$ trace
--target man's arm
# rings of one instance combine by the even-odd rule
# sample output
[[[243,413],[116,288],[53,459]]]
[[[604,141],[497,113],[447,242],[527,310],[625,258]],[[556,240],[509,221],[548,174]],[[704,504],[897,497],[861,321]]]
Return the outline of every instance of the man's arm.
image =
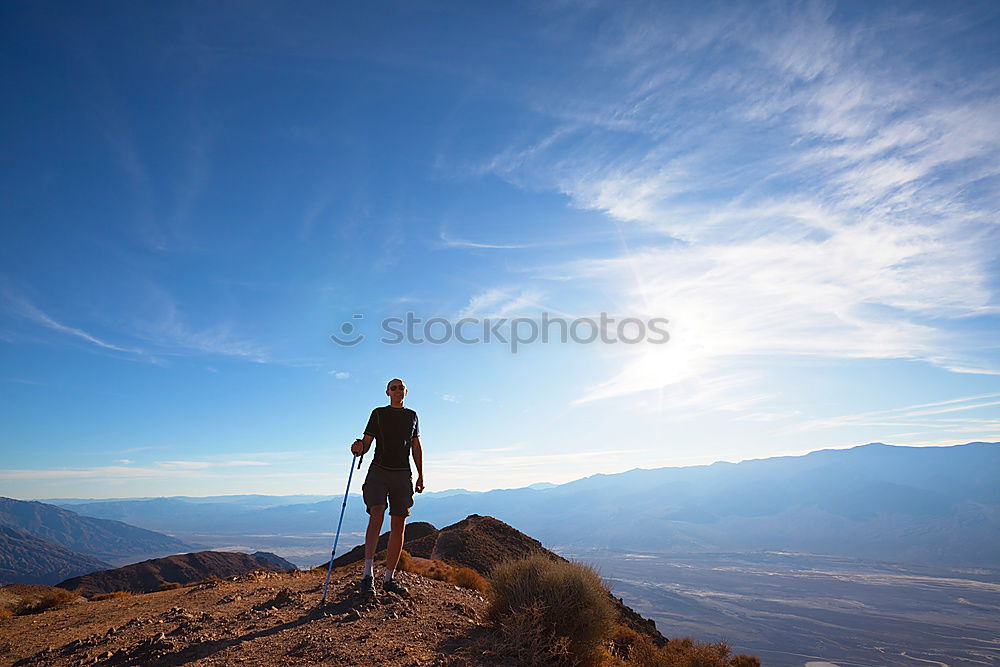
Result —
[[[418,475],[415,484],[415,491],[418,493],[422,493],[424,489],[423,473],[422,466],[422,449],[419,436],[414,436],[411,441],[411,449],[413,458],[417,469]]]
[[[365,453],[369,450],[374,437],[369,434],[364,434],[363,438],[355,440],[351,447],[351,452],[356,455],[361,455]]]

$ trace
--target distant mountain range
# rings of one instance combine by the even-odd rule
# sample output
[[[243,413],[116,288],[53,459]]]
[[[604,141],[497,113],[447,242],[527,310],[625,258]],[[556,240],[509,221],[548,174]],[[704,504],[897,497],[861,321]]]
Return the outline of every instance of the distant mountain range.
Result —
[[[56,543],[36,536],[8,525],[0,524],[0,584],[30,583],[35,584],[54,584],[66,578],[82,573],[111,568],[109,564]]]
[[[412,518],[443,526],[470,514],[489,514],[540,538],[545,544],[557,547],[596,547],[679,552],[788,551],[917,564],[1000,567],[1000,455],[1000,444],[980,443],[943,447],[901,447],[876,443],[843,450],[823,450],[804,455],[679,468],[637,469],[618,474],[597,475],[557,486],[475,492],[454,491],[417,497]],[[340,499],[288,504],[258,496],[251,502],[190,499],[160,499],[98,502],[71,505],[80,514],[124,521],[195,541],[198,536],[211,535],[270,550],[261,535],[316,536],[316,552],[321,552],[340,509]],[[352,496],[344,526],[345,533],[362,533],[367,518],[360,497]]]
[[[57,586],[86,596],[117,591],[144,593],[158,591],[163,584],[185,584],[202,581],[212,577],[224,578],[245,573],[257,569],[276,571],[295,570],[295,566],[273,554],[261,552],[254,554],[203,551],[152,559],[119,568],[103,570],[65,580]]]
[[[0,498],[0,525],[7,525],[109,563],[134,562],[138,559],[172,554],[191,550],[191,546],[173,537],[117,521],[86,516],[60,507],[39,502],[23,501],[7,498]]]
[[[0,498],[0,584],[15,583],[52,584],[73,576],[106,569],[152,556],[160,556],[191,550],[190,546],[172,537],[120,522],[84,516],[62,508],[42,503]]]

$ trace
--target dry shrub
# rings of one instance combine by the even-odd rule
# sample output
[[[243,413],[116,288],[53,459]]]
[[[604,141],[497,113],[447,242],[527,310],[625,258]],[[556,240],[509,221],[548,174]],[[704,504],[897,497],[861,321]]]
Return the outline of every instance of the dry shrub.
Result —
[[[489,588],[488,582],[477,572],[471,568],[455,566],[444,562],[412,557],[406,550],[402,550],[398,564],[397,569],[409,572],[449,583],[485,594]]]
[[[672,639],[662,648],[656,647],[648,637],[640,637],[630,648],[628,664],[643,667],[760,667],[760,661],[756,657],[743,654],[730,657],[730,647],[723,642],[711,643],[696,643],[690,638]]]
[[[182,583],[174,582],[163,582],[159,587],[158,591],[165,591],[179,589],[183,587]]]
[[[609,651],[612,656],[626,661],[632,653],[632,647],[641,640],[640,636],[635,630],[619,624],[616,625],[608,639],[608,645]]]
[[[568,638],[557,636],[553,630],[546,630],[543,607],[540,602],[536,602],[500,620],[497,629],[497,640],[489,643],[489,649],[499,654],[512,657],[518,665],[529,667],[541,667],[556,664],[575,664],[579,662],[573,656]]]
[[[131,597],[133,593],[126,591],[118,590],[120,591],[116,591],[105,593],[99,593],[92,595],[89,599],[90,602],[112,599],[116,599],[126,597]]]
[[[453,571],[453,578],[448,580],[458,586],[474,590],[484,594],[489,591],[489,583],[479,573],[472,569],[467,567],[456,567]]]
[[[23,615],[39,613],[49,609],[59,608],[65,606],[78,599],[77,595],[66,590],[57,588],[53,588],[36,600],[24,600],[18,603],[13,611],[15,615]]]
[[[543,556],[535,556],[527,559],[502,563],[491,572],[487,619],[502,637],[507,651],[516,655],[531,653],[538,656],[539,664],[596,664],[603,652],[603,645],[610,635],[614,613],[606,587],[593,569],[582,563],[552,560]]]
[[[13,610],[5,607],[0,607],[0,620],[4,620],[12,617],[15,615]]]

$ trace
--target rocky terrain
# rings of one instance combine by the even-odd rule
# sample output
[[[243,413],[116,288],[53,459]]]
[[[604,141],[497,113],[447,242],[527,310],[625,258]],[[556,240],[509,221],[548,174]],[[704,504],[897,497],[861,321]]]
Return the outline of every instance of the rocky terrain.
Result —
[[[492,517],[473,514],[462,520],[439,530],[429,523],[417,522],[406,529],[404,547],[412,556],[446,562],[461,567],[468,567],[486,577],[497,563],[539,555],[558,560],[566,560],[542,546],[539,541]],[[612,597],[611,601],[617,612],[619,623],[649,637],[655,644],[662,646],[667,640],[656,630],[655,623],[637,614],[620,599]],[[364,547],[359,546],[333,561],[335,568],[364,560]],[[380,557],[388,542],[388,532],[381,536],[377,547]]]
[[[296,569],[292,564],[272,554],[261,552],[253,554],[204,551],[153,559],[119,568],[103,570],[67,579],[57,585],[62,588],[89,597],[95,594],[122,591],[134,593],[146,593],[160,590],[164,585],[193,583],[213,577],[225,578],[257,569],[280,571]]]
[[[21,666],[104,665],[362,665],[495,665],[510,664],[489,651],[489,632],[482,623],[485,602],[479,593],[409,573],[398,575],[411,592],[408,598],[382,594],[377,603],[367,603],[358,595],[359,565],[334,570],[325,606],[320,604],[326,570],[281,573],[257,571],[222,581],[211,581],[190,587],[147,594],[71,604],[66,607],[0,621],[0,664]]]

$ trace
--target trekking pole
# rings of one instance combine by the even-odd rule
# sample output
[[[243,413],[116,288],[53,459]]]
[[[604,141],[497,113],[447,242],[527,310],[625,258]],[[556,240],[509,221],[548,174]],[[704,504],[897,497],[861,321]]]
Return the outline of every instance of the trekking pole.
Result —
[[[359,455],[353,455],[347,486],[342,506],[342,508],[332,549],[328,571],[324,585],[321,604],[325,603],[329,581],[332,573],[333,564],[345,511],[350,487],[354,469],[354,459],[358,460],[357,468],[360,469],[364,454]]]

